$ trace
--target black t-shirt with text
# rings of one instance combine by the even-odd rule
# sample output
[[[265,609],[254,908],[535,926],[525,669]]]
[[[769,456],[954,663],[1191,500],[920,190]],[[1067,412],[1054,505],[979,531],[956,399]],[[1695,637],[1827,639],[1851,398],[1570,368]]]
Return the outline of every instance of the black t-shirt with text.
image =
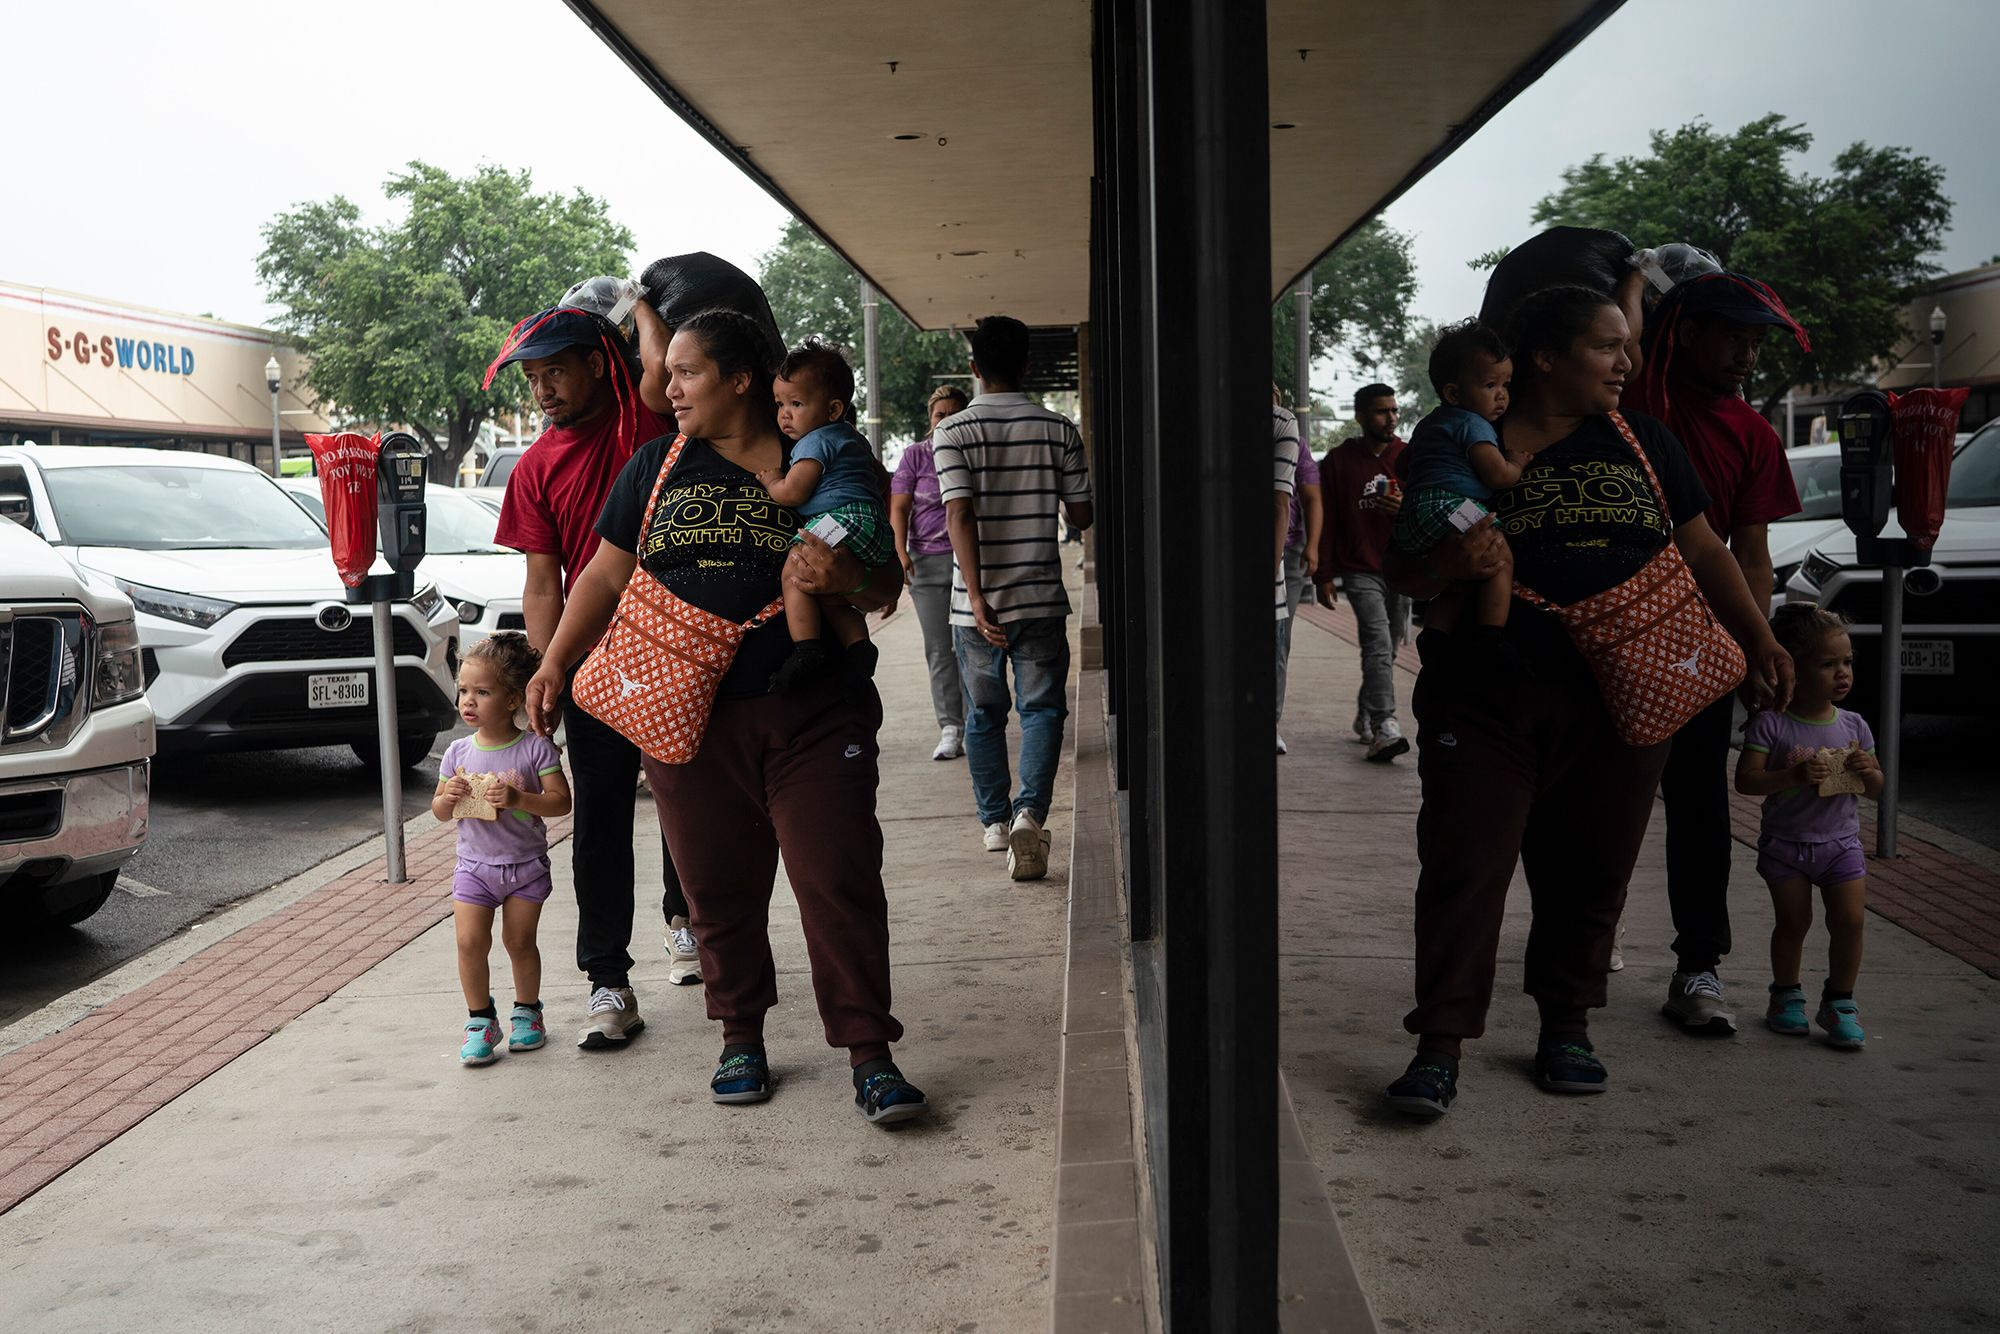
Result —
[[[673,438],[655,440],[637,451],[615,481],[595,529],[601,539],[615,547],[637,553],[641,567],[686,602],[732,621],[747,621],[780,595],[782,570],[800,523],[796,514],[774,502],[754,474],[726,460],[704,440],[689,440],[665,485],[645,534],[638,533],[646,506]],[[722,698],[768,694],[770,677],[790,652],[792,642],[782,612],[747,635],[717,691]]]
[[[1555,604],[1566,605],[1612,588],[1639,572],[1671,539],[1668,529],[1701,518],[1710,501],[1685,450],[1662,423],[1642,414],[1624,414],[1659,479],[1670,513],[1669,524],[1662,524],[1658,503],[1637,456],[1608,416],[1589,417],[1575,432],[1532,456],[1515,486],[1495,494],[1490,505],[1513,554],[1515,580]],[[1567,660],[1566,665],[1583,666],[1555,615],[1516,599],[1509,619],[1508,633],[1533,661]]]

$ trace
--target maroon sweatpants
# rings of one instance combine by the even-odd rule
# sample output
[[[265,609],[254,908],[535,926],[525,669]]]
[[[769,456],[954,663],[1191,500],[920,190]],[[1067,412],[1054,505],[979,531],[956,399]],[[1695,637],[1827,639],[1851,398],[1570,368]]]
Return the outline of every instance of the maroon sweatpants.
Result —
[[[1497,705],[1490,692],[1463,688],[1427,664],[1413,691],[1422,797],[1417,834],[1421,869],[1416,898],[1416,1006],[1403,1021],[1408,1032],[1480,1038],[1492,995],[1505,901],[1517,858],[1525,870],[1534,912],[1525,961],[1524,989],[1549,1015],[1562,1014],[1582,1032],[1585,1010],[1606,1004],[1606,980],[1615,931],[1669,746],[1635,747],[1620,742],[1590,680],[1520,680],[1512,709]],[[1426,660],[1448,650],[1432,630]]]
[[[764,1014],[777,1002],[776,974],[768,936],[769,908],[780,854],[799,906],[816,996],[827,1042],[865,1060],[884,1055],[904,1030],[892,1016],[887,909],[882,877],[883,838],[877,819],[879,695],[850,698],[835,677],[792,693],[716,702],[699,754],[684,766],[645,760],[644,768],[690,908],[690,924],[697,937],[708,1016],[722,1022],[724,1043],[762,1042]]]

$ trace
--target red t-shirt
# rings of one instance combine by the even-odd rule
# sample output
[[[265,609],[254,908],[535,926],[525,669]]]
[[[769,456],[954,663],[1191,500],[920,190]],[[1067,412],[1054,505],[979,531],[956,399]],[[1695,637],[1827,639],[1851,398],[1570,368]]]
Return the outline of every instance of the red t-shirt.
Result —
[[[1665,412],[1659,411],[1642,381],[1627,385],[1620,408],[1659,417],[1688,453],[1712,503],[1705,514],[1711,526],[1726,542],[1737,527],[1769,523],[1799,512],[1801,508],[1782,444],[1773,427],[1740,397],[1708,393],[1682,381],[1671,384]]]
[[[678,428],[641,404],[635,403],[636,431],[629,424],[621,442],[618,412],[609,413],[579,428],[550,427],[535,440],[509,477],[496,534],[498,543],[528,553],[555,553],[561,558],[566,596],[596,550],[599,541],[594,528],[619,473],[637,448],[655,439],[676,434]]]
[[[1364,439],[1357,437],[1345,441],[1327,453],[1319,466],[1324,519],[1318,579],[1326,579],[1337,573],[1379,573],[1394,524],[1394,515],[1362,492],[1379,473],[1399,477],[1398,460],[1406,445],[1397,438],[1379,455],[1374,454]]]

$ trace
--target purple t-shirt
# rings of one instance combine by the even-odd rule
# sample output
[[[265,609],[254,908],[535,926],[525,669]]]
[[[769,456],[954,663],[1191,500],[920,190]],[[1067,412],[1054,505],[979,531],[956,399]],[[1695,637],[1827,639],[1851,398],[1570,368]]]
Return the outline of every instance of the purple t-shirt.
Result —
[[[521,792],[541,793],[545,775],[561,772],[559,753],[551,740],[526,731],[510,744],[493,750],[480,745],[474,736],[460,737],[449,744],[440,764],[440,781],[452,778],[462,766],[467,773],[498,773]],[[546,825],[540,817],[518,809],[500,811],[498,820],[464,819],[458,820],[457,851],[459,859],[486,864],[511,864],[534,861],[547,855]]]
[[[1309,449],[1302,440],[1295,477],[1295,485],[1290,508],[1290,522],[1286,542],[1287,549],[1303,548],[1305,537],[1305,525],[1302,506],[1297,487],[1303,485],[1320,486],[1320,474],[1318,465],[1313,458]]]
[[[1869,725],[1857,714],[1836,708],[1833,719],[1823,722],[1808,721],[1788,712],[1762,711],[1750,720],[1743,749],[1768,753],[1767,768],[1787,768],[1806,761],[1820,748],[1840,749],[1858,740],[1863,750],[1873,753],[1875,744]],[[1761,828],[1764,835],[1797,842],[1824,843],[1859,836],[1858,799],[1852,794],[1822,798],[1815,787],[1801,786],[1785,789],[1763,799]]]
[[[946,514],[935,466],[932,440],[927,439],[913,443],[904,450],[891,480],[890,495],[911,495],[913,500],[908,547],[911,555],[949,555],[952,550],[947,528]]]

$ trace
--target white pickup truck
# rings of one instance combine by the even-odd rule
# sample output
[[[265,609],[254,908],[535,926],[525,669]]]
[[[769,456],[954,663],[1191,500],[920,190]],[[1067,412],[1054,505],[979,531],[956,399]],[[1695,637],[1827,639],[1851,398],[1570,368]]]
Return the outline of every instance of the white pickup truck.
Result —
[[[149,823],[149,764],[155,749],[155,722],[146,697],[133,603],[106,580],[84,575],[11,516],[5,495],[0,495],[0,702],[0,902],[15,920],[36,925],[74,925],[98,910],[112,892],[119,869],[144,845]]]

